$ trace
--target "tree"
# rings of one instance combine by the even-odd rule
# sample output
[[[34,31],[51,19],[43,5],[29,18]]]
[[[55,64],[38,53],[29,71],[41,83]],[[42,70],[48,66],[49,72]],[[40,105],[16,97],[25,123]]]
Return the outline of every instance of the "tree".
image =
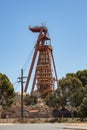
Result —
[[[12,104],[14,95],[14,90],[13,86],[8,78],[5,74],[0,73],[0,106],[1,104],[4,109],[6,106],[10,106]]]
[[[59,80],[59,85],[56,91],[46,98],[46,101],[47,105],[57,108],[58,106],[62,108],[62,110],[65,106],[70,105],[74,107],[78,106],[81,102],[84,95],[83,94],[84,90],[85,91],[83,87],[82,88],[82,84],[81,82],[78,78],[73,76],[67,75],[66,77]]]
[[[77,88],[75,92],[71,94],[70,99],[70,105],[73,107],[78,107],[81,103],[85,95],[85,88],[80,86],[78,89]]]
[[[78,107],[79,115],[80,115],[84,117],[85,115],[87,118],[87,111],[86,113],[87,107],[86,103],[87,105],[87,70],[82,70],[84,71],[77,71],[77,73],[70,73],[66,74],[66,77],[59,80],[59,84],[57,89],[51,94],[46,98],[46,104],[54,108],[62,108],[62,109],[69,105],[70,107],[71,105],[71,110],[75,110],[76,111]]]
[[[82,102],[78,108],[78,114],[79,116],[82,120],[87,117],[87,95],[83,98]]]
[[[83,90],[82,92],[83,89],[81,81],[76,77],[68,75],[68,76],[65,77],[67,78],[64,78],[59,81],[59,86],[61,91],[62,97],[63,95],[65,102],[66,100],[66,105],[70,104],[72,106],[77,106],[81,103],[81,99],[83,98],[79,98],[83,96]],[[79,94],[80,91],[80,96]]]
[[[83,70],[81,71],[77,71],[76,76],[77,74],[77,76],[80,80],[82,82],[83,86],[86,86],[87,84],[87,70]]]
[[[63,109],[64,107],[65,106],[66,106],[69,101],[69,99],[71,92],[70,94],[71,90],[70,92],[71,84],[71,80],[67,77],[68,78],[63,78],[60,80],[59,81],[59,85],[56,91],[51,94],[51,95],[46,98],[46,104],[55,108],[59,108],[58,107]]]
[[[74,73],[70,73],[66,74],[66,78],[68,76],[74,77],[76,77],[78,76]]]
[[[60,103],[59,95],[58,97],[55,90],[54,92],[53,92],[45,98],[46,105],[47,105],[54,108],[58,108],[59,106],[59,101]]]

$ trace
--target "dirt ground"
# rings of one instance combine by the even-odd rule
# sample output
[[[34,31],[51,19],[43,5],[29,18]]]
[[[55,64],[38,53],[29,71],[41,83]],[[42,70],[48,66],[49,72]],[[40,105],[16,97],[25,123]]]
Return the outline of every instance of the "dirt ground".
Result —
[[[87,122],[83,122],[85,123],[69,123],[66,125],[75,126],[80,126],[78,127],[82,126],[80,127],[87,126]]]
[[[5,119],[0,119],[0,123],[50,123],[50,119],[51,120],[54,118],[23,118],[23,120],[20,118],[9,118]],[[73,119],[69,118],[71,119],[66,119],[68,120],[64,122],[60,122],[60,123],[66,123],[67,125],[74,126],[87,126],[87,121],[82,122],[77,120],[78,119]],[[53,123],[59,123],[59,122],[52,122]]]

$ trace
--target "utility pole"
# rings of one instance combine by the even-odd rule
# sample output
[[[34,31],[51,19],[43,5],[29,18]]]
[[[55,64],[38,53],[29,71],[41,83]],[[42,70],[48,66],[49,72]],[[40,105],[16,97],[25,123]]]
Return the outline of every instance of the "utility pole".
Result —
[[[23,79],[27,77],[23,77],[23,69],[21,69],[21,77],[18,77],[19,81],[17,82],[21,82],[21,120],[23,123],[23,83],[24,83]]]
[[[23,122],[23,69],[21,69],[21,118]]]

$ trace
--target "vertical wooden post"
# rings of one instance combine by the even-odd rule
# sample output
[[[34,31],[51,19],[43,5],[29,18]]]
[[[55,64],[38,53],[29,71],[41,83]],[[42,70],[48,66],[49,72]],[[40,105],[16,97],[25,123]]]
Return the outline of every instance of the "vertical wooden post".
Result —
[[[21,69],[21,119],[23,123],[23,69]]]

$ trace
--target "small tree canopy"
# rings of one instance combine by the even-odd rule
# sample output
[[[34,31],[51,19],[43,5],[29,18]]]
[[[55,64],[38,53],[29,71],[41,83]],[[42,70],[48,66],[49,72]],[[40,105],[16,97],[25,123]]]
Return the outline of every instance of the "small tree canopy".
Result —
[[[7,106],[10,106],[12,104],[14,95],[14,90],[13,86],[8,78],[5,74],[0,73],[0,106],[1,104],[3,108]]]
[[[82,82],[83,86],[86,86],[87,84],[87,70],[83,70],[81,71],[77,71],[76,76],[77,74],[77,76],[80,80]]]

